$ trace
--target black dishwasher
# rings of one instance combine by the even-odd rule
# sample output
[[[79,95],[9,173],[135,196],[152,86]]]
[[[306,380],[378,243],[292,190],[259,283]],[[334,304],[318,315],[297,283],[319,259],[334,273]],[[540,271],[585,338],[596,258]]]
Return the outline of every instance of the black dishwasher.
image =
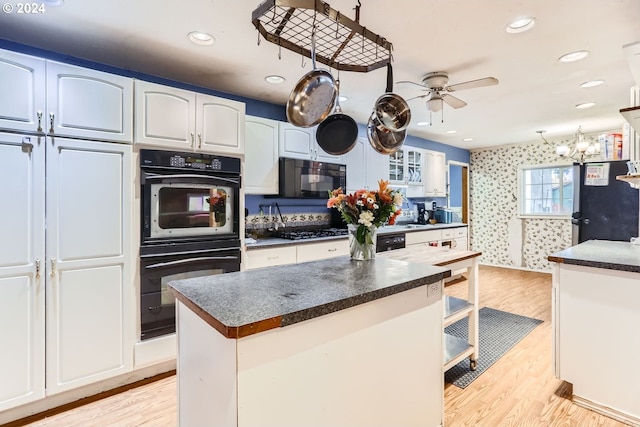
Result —
[[[376,252],[382,252],[397,249],[405,248],[405,233],[386,233],[377,235]]]

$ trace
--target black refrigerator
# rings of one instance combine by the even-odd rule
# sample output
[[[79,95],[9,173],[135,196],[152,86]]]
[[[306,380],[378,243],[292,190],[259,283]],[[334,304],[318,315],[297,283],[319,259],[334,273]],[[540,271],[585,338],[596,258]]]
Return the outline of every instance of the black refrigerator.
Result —
[[[631,187],[627,182],[617,180],[615,176],[626,175],[628,170],[625,160],[574,165],[574,212],[572,216],[573,230],[572,236],[574,244],[595,239],[600,240],[629,241],[631,237],[637,237],[639,226],[639,190]]]

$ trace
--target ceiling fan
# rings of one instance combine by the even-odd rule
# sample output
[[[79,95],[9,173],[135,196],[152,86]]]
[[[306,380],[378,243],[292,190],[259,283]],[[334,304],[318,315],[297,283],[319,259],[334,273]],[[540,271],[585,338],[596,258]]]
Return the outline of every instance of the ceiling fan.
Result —
[[[411,98],[406,101],[421,98],[427,98],[426,104],[427,108],[430,112],[437,112],[442,110],[445,103],[455,109],[462,108],[468,104],[464,101],[448,93],[468,89],[494,85],[498,84],[498,80],[493,77],[488,77],[459,83],[451,85],[448,84],[449,80],[448,73],[439,71],[441,72],[432,72],[425,75],[422,79],[422,84],[409,81],[399,81],[398,84],[409,83],[420,87],[428,93]]]

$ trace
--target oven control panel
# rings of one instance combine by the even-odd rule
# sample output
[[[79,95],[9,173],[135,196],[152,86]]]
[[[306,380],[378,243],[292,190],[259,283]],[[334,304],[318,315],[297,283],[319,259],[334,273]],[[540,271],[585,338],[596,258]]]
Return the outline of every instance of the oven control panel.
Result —
[[[140,163],[141,167],[156,167],[174,169],[192,170],[222,172],[239,174],[241,165],[240,159],[231,157],[222,156],[200,153],[188,153],[160,150],[148,150],[144,149],[140,151]]]

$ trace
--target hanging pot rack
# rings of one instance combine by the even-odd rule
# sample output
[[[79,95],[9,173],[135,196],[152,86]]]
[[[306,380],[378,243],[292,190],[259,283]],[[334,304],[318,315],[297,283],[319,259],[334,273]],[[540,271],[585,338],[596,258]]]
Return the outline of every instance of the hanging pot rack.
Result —
[[[263,37],[270,42],[311,59],[311,35],[315,25],[316,49],[316,61],[341,71],[368,72],[386,66],[391,60],[392,44],[383,37],[371,31],[359,24],[359,2],[355,9],[356,20],[352,20],[330,7],[330,5],[320,0],[266,0],[252,12],[252,23]]]

